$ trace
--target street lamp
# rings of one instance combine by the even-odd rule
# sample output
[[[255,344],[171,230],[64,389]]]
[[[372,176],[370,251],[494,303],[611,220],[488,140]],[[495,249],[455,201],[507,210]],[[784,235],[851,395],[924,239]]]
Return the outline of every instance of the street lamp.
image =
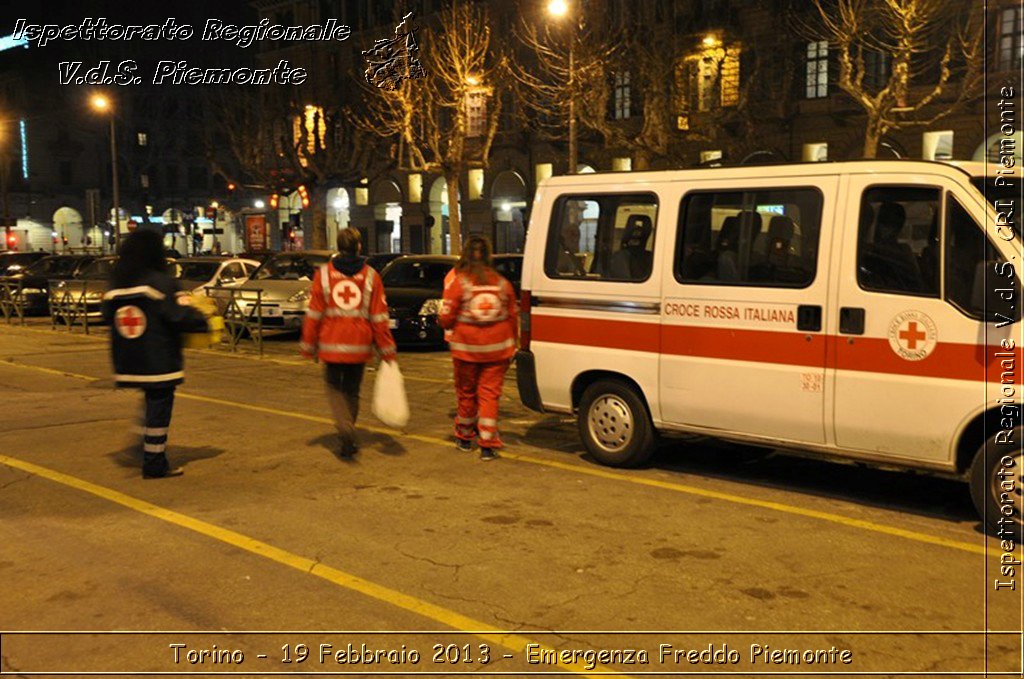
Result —
[[[90,102],[95,111],[109,114],[110,130],[110,141],[112,168],[112,192],[113,204],[115,249],[120,250],[120,222],[119,193],[115,123],[115,116],[112,102],[105,94],[94,94]]]
[[[569,42],[568,69],[568,80],[567,85],[569,93],[568,112],[568,132],[569,136],[568,163],[568,174],[575,174],[577,170],[577,129],[575,93],[575,51],[576,33],[571,32]],[[560,19],[567,16],[570,10],[567,0],[549,0],[547,7],[548,14],[556,19]]]

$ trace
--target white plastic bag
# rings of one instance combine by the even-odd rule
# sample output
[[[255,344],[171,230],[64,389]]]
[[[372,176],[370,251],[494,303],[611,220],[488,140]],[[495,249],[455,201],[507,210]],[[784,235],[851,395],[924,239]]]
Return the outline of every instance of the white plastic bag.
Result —
[[[388,362],[382,361],[379,366],[377,376],[375,381],[372,405],[372,412],[381,422],[390,427],[401,429],[407,425],[410,415],[403,377],[396,362]]]

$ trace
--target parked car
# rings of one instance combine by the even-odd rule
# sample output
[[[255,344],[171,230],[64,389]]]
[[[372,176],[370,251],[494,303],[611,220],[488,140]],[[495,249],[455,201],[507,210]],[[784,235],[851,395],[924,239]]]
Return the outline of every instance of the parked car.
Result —
[[[408,255],[410,253],[377,253],[366,256],[366,263],[378,272],[382,272],[384,268],[394,260]]]
[[[213,294],[219,309],[222,313],[227,303],[225,294],[214,291],[208,293],[208,288],[217,287],[238,287],[259,267],[259,262],[249,259],[214,256],[188,258],[177,260],[177,275],[179,286],[195,295]]]
[[[51,295],[59,295],[68,291],[74,301],[78,301],[84,295],[84,301],[86,308],[86,315],[90,322],[99,322],[102,318],[101,307],[103,296],[109,288],[109,281],[118,257],[114,256],[107,256],[97,258],[83,268],[75,278],[61,281],[55,290],[51,290]],[[177,261],[171,258],[166,259],[171,275],[177,277]]]
[[[444,346],[443,331],[437,320],[440,309],[443,292],[444,278],[458,261],[457,257],[442,255],[413,255],[396,259],[383,270],[382,278],[388,304],[392,334],[399,345]]]
[[[60,282],[51,292],[54,296],[69,293],[72,299],[84,301],[86,309],[86,317],[91,321],[98,321],[102,318],[101,309],[102,298],[109,286],[109,280],[118,256],[107,256],[95,259],[83,268],[78,277]]]
[[[245,313],[253,313],[257,299],[256,290],[262,290],[260,315],[264,326],[297,329],[301,326],[309,299],[311,282],[319,267],[327,262],[334,253],[328,250],[308,250],[276,253],[267,258],[246,281],[238,286],[240,306]]]
[[[81,274],[90,263],[96,259],[96,255],[82,254],[68,254],[66,255],[52,255],[40,259],[28,267],[9,277],[20,282],[22,299],[24,300],[24,309],[27,314],[48,314],[49,281],[74,279]]]
[[[37,261],[49,255],[49,253],[40,251],[28,252],[9,252],[0,252],[0,277],[13,275],[25,269]]]

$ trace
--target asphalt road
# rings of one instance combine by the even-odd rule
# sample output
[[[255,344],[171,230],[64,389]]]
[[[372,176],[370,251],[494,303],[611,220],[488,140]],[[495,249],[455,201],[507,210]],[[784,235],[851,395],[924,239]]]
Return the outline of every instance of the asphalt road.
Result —
[[[190,351],[171,426],[169,456],[186,475],[159,481],[141,479],[132,430],[139,411],[138,393],[113,389],[104,331],[88,337],[34,322],[0,329],[0,675],[32,676],[38,673],[224,673],[250,677],[266,672],[492,674],[620,672],[625,675],[713,672],[744,676],[783,672],[1021,676],[1022,582],[997,590],[1001,545],[982,533],[962,483],[781,455],[763,458],[704,439],[665,440],[650,467],[626,472],[598,466],[584,454],[571,419],[528,412],[519,403],[511,373],[502,403],[503,458],[490,463],[456,450],[449,439],[454,403],[448,355],[436,352],[401,353],[413,415],[406,432],[387,430],[369,414],[372,372],[364,385],[361,452],[352,462],[337,458],[319,367],[298,359],[294,337],[272,338],[262,359],[249,352]]]

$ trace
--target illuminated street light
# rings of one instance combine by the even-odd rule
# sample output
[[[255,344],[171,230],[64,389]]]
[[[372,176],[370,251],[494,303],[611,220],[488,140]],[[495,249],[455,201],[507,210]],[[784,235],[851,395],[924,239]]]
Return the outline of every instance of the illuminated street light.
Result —
[[[710,48],[718,46],[719,42],[717,38],[714,34],[709,34],[703,38],[703,45]]]
[[[467,84],[474,87],[479,86],[481,81],[478,77],[474,76],[468,76],[466,79]]]
[[[550,0],[547,6],[548,13],[556,17],[562,17],[568,14],[569,8],[568,3],[564,0]]]
[[[119,193],[115,123],[115,118],[113,104],[110,98],[103,94],[98,93],[91,96],[90,103],[95,111],[109,114],[110,128],[110,140],[112,171],[112,190],[114,221],[115,248],[120,249],[120,224]]]
[[[263,209],[265,206],[264,200],[258,199],[253,202],[256,209]]]
[[[215,200],[211,202],[210,207],[216,209],[220,206],[218,201]]]

